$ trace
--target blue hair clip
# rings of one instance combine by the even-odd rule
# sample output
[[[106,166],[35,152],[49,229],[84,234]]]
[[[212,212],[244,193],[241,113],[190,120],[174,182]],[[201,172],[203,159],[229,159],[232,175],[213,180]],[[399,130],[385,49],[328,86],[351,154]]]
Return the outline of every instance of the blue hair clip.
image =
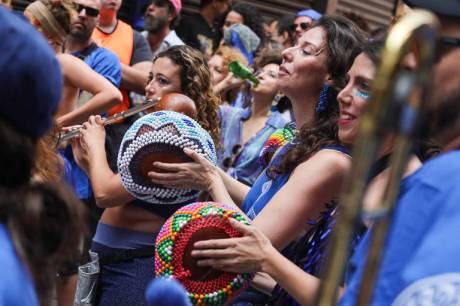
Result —
[[[328,84],[324,84],[324,85],[320,93],[319,101],[318,102],[316,106],[316,113],[321,113],[326,110],[328,103],[327,95],[330,87]]]

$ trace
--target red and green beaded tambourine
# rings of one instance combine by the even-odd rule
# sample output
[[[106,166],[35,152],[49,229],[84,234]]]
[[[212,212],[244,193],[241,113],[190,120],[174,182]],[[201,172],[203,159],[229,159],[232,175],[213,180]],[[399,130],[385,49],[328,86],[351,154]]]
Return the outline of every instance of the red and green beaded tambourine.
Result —
[[[155,264],[155,272],[157,277],[172,277],[180,281],[187,290],[191,301],[196,305],[225,305],[240,291],[247,287],[251,274],[238,274],[220,271],[207,267],[200,267],[196,265],[196,260],[190,255],[194,243],[201,240],[239,237],[243,236],[225,220],[232,218],[247,223],[239,213],[229,207],[213,202],[199,202],[182,207],[166,221],[158,235],[156,241]]]

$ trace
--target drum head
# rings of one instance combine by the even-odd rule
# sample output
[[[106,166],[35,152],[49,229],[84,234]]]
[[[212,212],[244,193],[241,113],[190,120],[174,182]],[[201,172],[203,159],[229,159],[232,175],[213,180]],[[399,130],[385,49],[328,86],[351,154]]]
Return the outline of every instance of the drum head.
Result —
[[[159,111],[144,116],[136,121],[128,130],[123,137],[118,156],[118,168],[124,188],[135,197],[141,200],[155,204],[177,204],[186,203],[194,200],[198,194],[197,190],[173,188],[169,188],[151,182],[147,175],[150,170],[159,171],[153,167],[153,162],[158,161],[168,163],[192,162],[190,158],[183,152],[183,148],[191,148],[215,164],[216,160],[216,152],[212,138],[196,121],[182,114],[170,111]]]
[[[180,281],[187,290],[190,298],[194,304],[215,305],[223,305],[229,302],[237,293],[246,288],[251,278],[250,274],[238,274],[221,271],[208,267],[200,267],[196,264],[196,260],[191,255],[194,243],[202,240],[241,237],[241,234],[227,223],[228,218],[233,218],[242,222],[246,222],[244,218],[234,210],[218,203],[212,202],[199,202],[182,207],[165,223],[157,237],[155,259],[155,272],[157,277],[171,277]]]

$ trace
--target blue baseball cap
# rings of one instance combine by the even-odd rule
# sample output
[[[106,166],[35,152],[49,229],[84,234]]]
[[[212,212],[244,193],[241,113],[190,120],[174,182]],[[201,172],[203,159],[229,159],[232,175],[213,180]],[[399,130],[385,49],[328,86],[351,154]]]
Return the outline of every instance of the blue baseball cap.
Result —
[[[62,94],[63,83],[61,69],[56,59],[56,55],[42,35],[38,32],[27,22],[3,8],[0,8],[0,117],[18,130],[35,139],[45,134],[51,126],[53,121],[53,115],[56,110]]]
[[[315,10],[311,9],[307,9],[305,10],[299,11],[296,15],[296,17],[308,17],[315,21],[319,20],[322,16],[323,15]]]

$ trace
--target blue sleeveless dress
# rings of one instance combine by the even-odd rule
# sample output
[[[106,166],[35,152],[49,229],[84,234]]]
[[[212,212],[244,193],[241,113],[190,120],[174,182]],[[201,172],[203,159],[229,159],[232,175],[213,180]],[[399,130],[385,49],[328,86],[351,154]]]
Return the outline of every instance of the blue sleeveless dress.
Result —
[[[337,209],[337,201],[332,201],[324,204],[324,210],[318,219],[314,220],[306,220],[309,226],[309,230],[299,238],[288,245],[282,252],[283,255],[299,266],[306,272],[313,275],[318,276],[320,272],[324,258],[324,254],[331,231],[335,224],[335,216]],[[267,175],[267,170],[273,165],[280,163],[282,157],[292,144],[290,143],[280,149],[267,168],[259,177],[256,181],[243,202],[243,210],[251,219],[255,218],[277,192],[282,188],[289,178],[291,172],[278,175],[272,180]],[[280,287],[276,286],[272,294],[272,301],[268,304],[273,305],[300,305]],[[350,156],[348,149],[342,146],[328,146],[321,149],[334,150]]]
[[[267,170],[274,165],[279,164],[283,156],[292,145],[291,142],[280,148],[268,166],[257,179],[245,198],[241,209],[253,220],[267,204],[271,199],[284,185],[288,180],[291,172],[285,173],[281,175],[277,175],[274,180],[268,177]],[[345,147],[336,145],[338,146],[329,146],[322,148],[322,150],[326,149],[341,152],[349,156],[349,150]]]

